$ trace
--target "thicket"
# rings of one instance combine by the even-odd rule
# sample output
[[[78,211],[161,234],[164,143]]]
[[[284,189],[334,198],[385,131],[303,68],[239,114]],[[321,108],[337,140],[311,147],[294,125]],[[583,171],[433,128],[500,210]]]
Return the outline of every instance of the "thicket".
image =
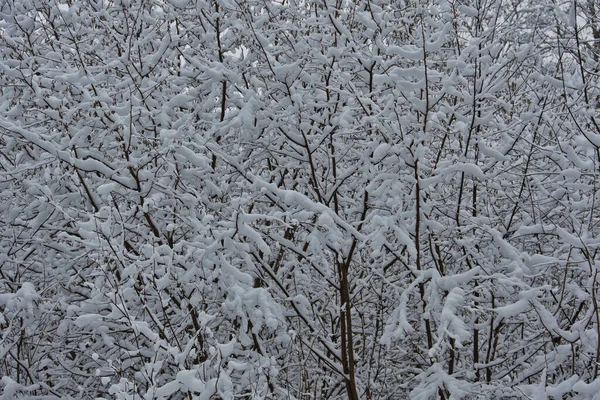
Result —
[[[462,0],[350,1],[168,0],[0,0],[0,399],[265,399],[594,398],[600,389],[599,229],[600,162],[599,96],[600,18],[595,0],[554,1]]]

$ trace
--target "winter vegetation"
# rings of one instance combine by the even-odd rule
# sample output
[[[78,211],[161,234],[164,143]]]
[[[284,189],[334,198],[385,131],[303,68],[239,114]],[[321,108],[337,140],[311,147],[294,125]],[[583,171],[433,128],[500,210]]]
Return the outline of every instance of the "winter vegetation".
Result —
[[[332,399],[593,399],[600,390],[600,5],[591,0],[0,0],[0,400],[69,399],[327,400]]]

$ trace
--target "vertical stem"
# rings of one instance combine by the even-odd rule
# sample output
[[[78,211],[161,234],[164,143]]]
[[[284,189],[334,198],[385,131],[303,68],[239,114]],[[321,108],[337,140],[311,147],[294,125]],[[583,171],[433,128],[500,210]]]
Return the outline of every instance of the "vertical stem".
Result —
[[[346,376],[346,389],[349,400],[359,400],[356,386],[354,364],[353,335],[350,299],[350,294],[348,276],[347,263],[338,263],[338,267],[340,275],[340,297],[341,303],[340,315],[341,329],[342,357],[343,369]]]
[[[422,269],[420,238],[421,212],[421,201],[420,184],[418,170],[418,162],[417,158],[414,162],[414,175],[416,183],[415,190],[416,217],[415,226],[415,238],[416,264],[417,270],[421,271]],[[433,348],[433,337],[431,329],[431,324],[429,318],[425,318],[426,336],[428,349]],[[424,282],[420,282],[418,286],[423,308],[423,313],[426,313],[427,303],[425,297],[425,286]]]

